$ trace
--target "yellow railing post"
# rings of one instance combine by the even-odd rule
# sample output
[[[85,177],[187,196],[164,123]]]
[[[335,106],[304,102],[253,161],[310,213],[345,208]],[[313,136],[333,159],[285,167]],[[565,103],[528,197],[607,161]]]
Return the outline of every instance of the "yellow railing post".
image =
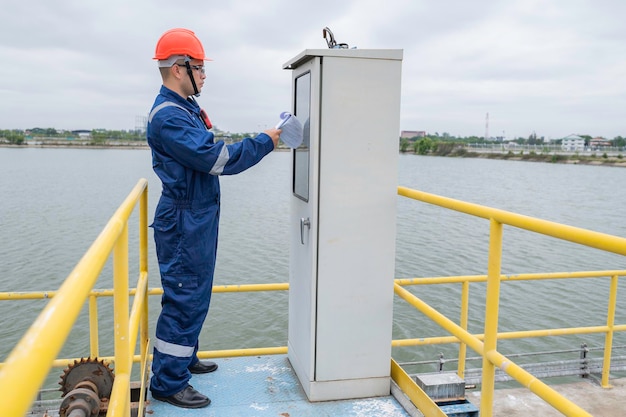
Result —
[[[618,276],[614,274],[611,278],[610,292],[609,297],[607,317],[607,330],[605,338],[604,356],[603,360],[602,377],[601,383],[603,388],[609,388],[610,386],[609,380],[612,349],[614,330],[614,325],[618,285]]]
[[[140,259],[139,265],[140,269],[139,274],[140,277],[148,277],[148,220],[147,216],[148,202],[148,191],[147,188],[140,198],[139,223],[139,232],[140,230],[139,241],[140,245],[139,250]],[[145,299],[142,310],[142,319],[140,325],[140,336],[141,340],[140,347],[140,352],[143,358],[148,354],[147,349],[147,342],[149,337],[148,318],[149,311],[148,308],[148,297],[147,295],[148,287],[147,283],[144,292]]]
[[[114,385],[115,393],[119,395],[116,404],[111,403],[107,416],[128,416],[130,412],[129,404],[130,388],[129,384],[131,368],[131,352],[129,336],[129,301],[128,256],[128,227],[126,222],[114,247],[113,255],[114,283],[114,329],[115,371],[116,377]]]
[[[139,241],[139,252],[140,256],[139,269],[140,281],[145,277],[146,285],[142,289],[144,301],[141,305],[141,318],[139,326],[140,348],[140,355],[141,359],[140,368],[141,381],[140,386],[140,395],[138,417],[143,417],[144,411],[145,392],[147,383],[148,350],[149,342],[149,323],[148,319],[149,315],[148,288],[148,220],[147,216],[148,202],[148,189],[142,194],[140,202],[139,219],[139,228],[140,232]]]
[[[464,330],[468,330],[469,302],[469,282],[465,280],[462,284],[461,309],[460,321],[460,325]],[[464,378],[465,368],[466,364],[467,346],[462,340],[459,346],[459,356],[457,373],[460,378]]]
[[[481,417],[491,417],[493,410],[493,398],[495,386],[495,365],[488,359],[487,352],[496,351],[497,345],[498,321],[499,308],[501,261],[503,228],[502,223],[491,218],[490,223],[490,238],[488,262],[488,275],[486,299],[484,341],[484,348],[482,378],[481,396],[480,413]]]
[[[94,358],[99,356],[99,339],[98,312],[97,297],[94,295],[89,295],[89,317],[90,327],[89,331],[90,335],[90,356]]]

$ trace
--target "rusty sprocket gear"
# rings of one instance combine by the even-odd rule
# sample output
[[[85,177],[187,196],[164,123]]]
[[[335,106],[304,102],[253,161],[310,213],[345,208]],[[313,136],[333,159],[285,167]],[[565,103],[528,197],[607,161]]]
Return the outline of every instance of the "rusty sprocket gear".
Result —
[[[64,396],[75,388],[77,384],[83,381],[91,381],[97,388],[99,398],[109,398],[111,394],[114,378],[114,374],[111,368],[101,359],[88,357],[76,360],[64,370],[59,383],[61,386],[60,390]]]

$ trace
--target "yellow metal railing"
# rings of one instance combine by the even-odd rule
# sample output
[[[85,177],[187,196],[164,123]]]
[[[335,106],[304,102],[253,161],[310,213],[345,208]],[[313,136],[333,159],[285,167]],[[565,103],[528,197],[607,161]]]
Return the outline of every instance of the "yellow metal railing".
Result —
[[[469,299],[469,283],[487,282],[487,275],[468,276],[437,277],[425,278],[404,278],[395,280],[396,291],[405,299],[451,334],[455,334],[456,329],[462,336],[444,336],[414,339],[393,340],[392,347],[460,343],[462,352],[466,343],[477,352],[484,352],[483,344],[484,334],[476,334],[472,335],[467,332],[468,303],[463,303],[461,325],[456,324],[401,287],[403,286],[460,283],[463,287],[462,299]],[[443,416],[436,405],[415,383],[396,362],[392,360],[391,376],[426,416]],[[610,326],[595,326],[558,329],[547,329],[497,333],[497,340],[522,338],[556,336],[578,334],[608,333]],[[511,281],[603,277],[611,277],[613,283],[620,276],[626,276],[626,271],[591,271],[586,272],[501,275],[500,280],[507,282]],[[210,358],[283,354],[287,354],[287,346],[275,347],[203,351],[198,351],[198,356],[203,359]],[[286,282],[272,284],[228,285],[214,286],[214,293],[234,293],[272,291],[286,291],[290,288]],[[58,292],[16,292],[0,293],[0,300],[26,300],[54,298]],[[97,308],[96,313],[90,317],[90,324],[92,345],[91,354],[107,361],[114,361],[115,357],[99,356],[98,347],[98,335],[92,331],[98,325]],[[90,302],[94,302],[100,297],[114,297],[114,290],[92,290],[89,294]],[[603,378],[607,378],[610,367],[610,346],[606,345]],[[59,359],[52,362],[52,366],[63,367],[79,358]],[[150,296],[160,296],[164,291],[160,288],[151,288],[145,293]],[[459,353],[459,375],[463,377],[464,356]],[[135,362],[142,362],[150,358],[135,355],[130,359]],[[615,304],[616,289],[612,285],[610,306]],[[626,325],[615,325],[611,331],[626,331]],[[136,296],[136,290],[130,289],[129,296]],[[588,415],[586,414],[568,414],[572,415]]]
[[[431,194],[398,186],[398,194],[413,199],[489,220],[490,226],[489,254],[486,280],[487,282],[484,333],[480,339],[467,332],[467,296],[469,280],[464,281],[461,324],[459,326],[395,282],[394,289],[397,294],[451,334],[456,339],[462,342],[460,353],[460,364],[465,358],[464,344],[468,346],[483,357],[480,413],[481,417],[491,417],[493,413],[493,403],[495,384],[495,367],[498,367],[566,416],[591,416],[587,412],[523,369],[497,351],[500,290],[500,285],[503,278],[501,274],[501,265],[503,226],[507,225],[610,252],[626,256],[626,239],[619,237],[547,221]],[[615,331],[624,330],[624,326],[615,326],[614,321],[618,282],[618,275],[624,275],[624,271],[617,271],[611,277],[611,284],[606,326],[585,330],[605,333],[605,350],[602,377],[602,386],[609,387],[608,381],[613,335]],[[567,331],[585,333],[582,329],[564,329],[563,334]],[[425,417],[438,416],[437,412],[427,413]],[[460,365],[459,373],[463,371],[464,365]],[[419,396],[413,399],[420,403]],[[425,402],[424,407],[428,408],[429,404]],[[416,404],[420,410],[422,405]]]
[[[99,332],[98,299],[113,297],[115,292],[111,289],[93,289],[88,293],[89,305],[89,336],[90,356],[109,361],[114,361],[114,357],[106,356],[101,356],[99,344]],[[203,359],[221,357],[251,356],[267,354],[280,354],[287,353],[287,347],[268,347],[264,348],[233,349],[214,351],[198,351],[198,358]],[[289,289],[289,283],[270,283],[264,284],[224,285],[215,285],[212,293],[243,293],[252,292],[285,291]],[[39,292],[33,291],[31,292],[0,292],[0,301],[35,300],[51,299],[58,295],[58,291],[49,291]],[[143,299],[137,298],[139,292],[142,297],[149,296],[160,296],[164,293],[162,288],[150,288],[146,290],[140,287],[128,291],[129,296],[136,297],[135,305],[141,303],[142,307],[148,308]],[[52,361],[52,367],[63,367],[81,358],[65,358]],[[139,362],[144,359],[142,355],[132,356],[132,362]],[[138,315],[131,317],[130,322],[134,322],[138,319]],[[0,369],[4,366],[0,362]],[[131,342],[131,347],[136,344]],[[151,355],[147,355],[150,360]],[[137,309],[133,311],[141,311]]]
[[[541,337],[601,333],[607,334],[601,382],[604,388],[610,387],[609,383],[610,357],[614,332],[626,331],[626,324],[620,325],[615,325],[615,313],[617,298],[617,281],[619,276],[626,276],[626,270],[608,270],[606,271],[590,271],[501,275],[500,280],[506,282],[566,279],[611,278],[606,325],[602,326],[545,329],[507,332],[498,332],[497,339],[502,340]],[[487,282],[487,275],[475,275],[473,276],[457,276],[418,278],[408,278],[396,279],[395,283],[400,286],[450,284],[462,284],[460,326],[467,330],[469,310],[469,283]],[[392,347],[399,347],[440,344],[460,343],[456,336],[440,336],[435,337],[393,340]],[[466,344],[461,342],[459,350],[458,367],[457,373],[462,378],[464,378],[466,353]],[[473,334],[480,340],[484,340],[484,334]]]
[[[397,294],[448,332],[450,336],[415,339],[393,340],[392,346],[459,343],[459,375],[463,376],[467,346],[483,357],[483,378],[481,398],[481,417],[492,416],[495,367],[499,367],[540,397],[567,416],[589,416],[586,412],[531,375],[497,351],[497,340],[575,334],[605,333],[605,344],[602,385],[608,388],[613,332],[626,331],[626,325],[615,325],[618,278],[626,275],[626,271],[595,271],[585,272],[501,275],[500,267],[503,225],[509,225],[620,254],[626,255],[626,239],[558,224],[399,187],[400,195],[490,220],[491,234],[487,275],[399,279],[395,280],[394,289]],[[57,292],[0,293],[0,300],[50,299],[49,303],[0,368],[0,402],[4,417],[24,416],[51,366],[65,367],[74,359],[55,359],[66,339],[85,300],[89,299],[90,355],[115,363],[115,382],[107,416],[130,416],[130,370],[133,362],[141,363],[141,383],[146,381],[148,355],[148,295],[162,295],[162,288],[147,288],[147,183],[142,179],[116,212],[100,235]],[[594,278],[610,277],[611,281],[606,325],[601,326],[534,330],[497,333],[500,282],[529,280]],[[403,286],[457,283],[462,284],[461,317],[458,325],[408,291]],[[98,311],[97,300],[101,297],[114,297],[115,354],[111,357],[101,357],[98,336]],[[487,282],[487,295],[485,333],[476,335],[468,333],[469,285],[476,282]],[[138,200],[140,224],[139,278],[136,289],[128,288],[128,219]],[[392,359],[391,376],[427,417],[442,416],[442,412]],[[198,352],[200,358],[230,357],[287,353],[287,346]],[[285,283],[272,284],[232,285],[214,286],[214,293],[264,291],[286,291],[290,286]],[[111,252],[114,260],[114,290],[94,290],[93,286]],[[138,338],[141,352],[137,356],[134,351]],[[129,314],[129,299],[132,295],[134,299]],[[139,413],[143,412],[142,396]]]
[[[138,333],[140,338],[140,355],[145,359],[148,353],[147,260],[147,180],[141,179],[109,221],[103,230],[10,354],[0,370],[0,402],[3,417],[21,417],[27,413],[58,354],[65,342],[84,304],[97,280],[109,256],[113,253],[114,309],[115,379],[107,416],[130,416],[130,388],[131,360],[137,341]],[[140,270],[134,302],[129,315],[128,260],[128,219],[139,202],[139,262]],[[145,360],[142,360],[142,381],[145,381]],[[90,301],[90,313],[95,314],[92,303]]]

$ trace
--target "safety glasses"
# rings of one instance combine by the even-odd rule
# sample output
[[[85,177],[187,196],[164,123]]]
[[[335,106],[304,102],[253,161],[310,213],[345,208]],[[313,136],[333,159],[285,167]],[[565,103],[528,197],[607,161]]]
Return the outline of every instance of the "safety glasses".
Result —
[[[190,65],[191,68],[198,71],[203,74],[205,74],[205,67],[201,65]],[[182,67],[186,67],[186,65],[184,64],[178,64],[178,63],[175,65]]]

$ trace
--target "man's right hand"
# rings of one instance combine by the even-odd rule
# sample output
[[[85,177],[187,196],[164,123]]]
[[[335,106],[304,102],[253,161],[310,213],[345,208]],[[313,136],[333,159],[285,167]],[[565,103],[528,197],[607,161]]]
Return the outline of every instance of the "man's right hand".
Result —
[[[282,131],[281,129],[277,129],[273,128],[271,129],[265,130],[264,133],[268,135],[272,140],[274,144],[274,148],[276,148]]]

